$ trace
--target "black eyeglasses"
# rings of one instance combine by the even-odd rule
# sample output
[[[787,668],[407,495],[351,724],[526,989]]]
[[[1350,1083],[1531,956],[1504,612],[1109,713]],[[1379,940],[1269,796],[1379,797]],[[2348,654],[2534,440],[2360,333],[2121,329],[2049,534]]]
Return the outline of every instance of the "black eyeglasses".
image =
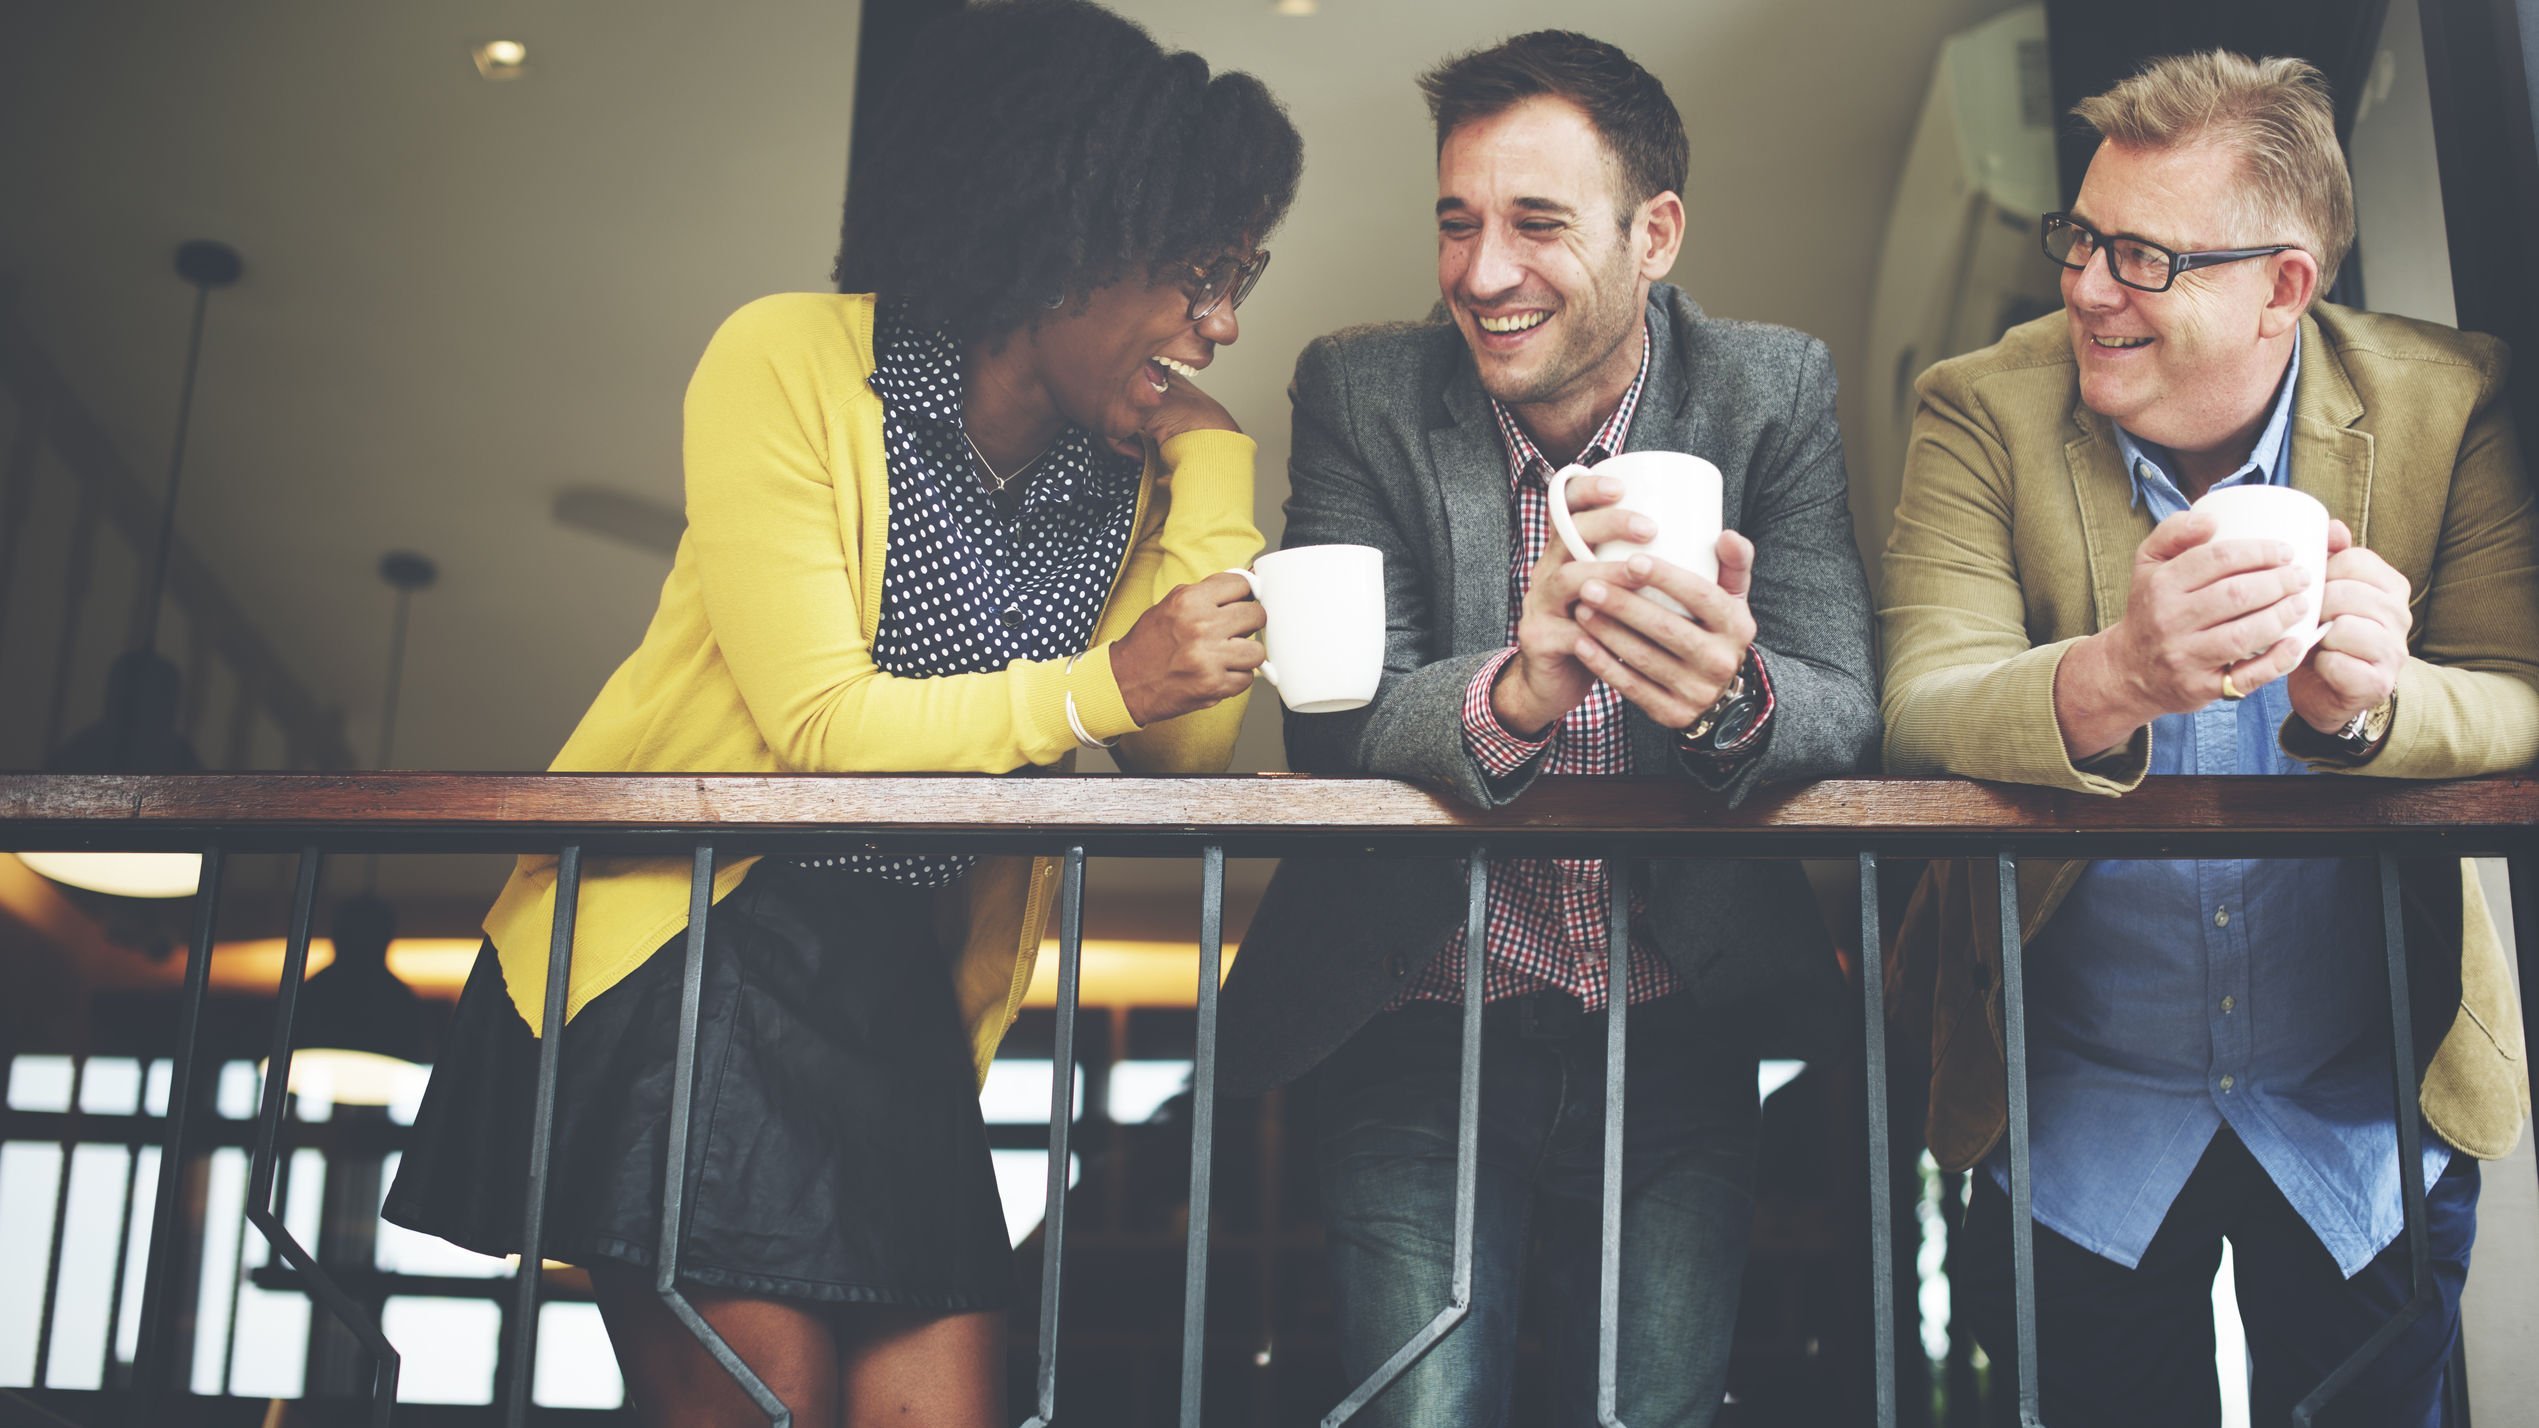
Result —
[[[2166,292],[2180,273],[2299,249],[2297,244],[2180,253],[2150,241],[2126,235],[2104,236],[2066,212],[2045,213],[2041,219],[2041,245],[2046,256],[2064,268],[2082,272],[2101,248],[2107,250],[2109,274],[2120,284],[2145,292]]]
[[[1268,250],[1259,250],[1247,256],[1228,254],[1204,268],[1193,265],[1184,286],[1189,301],[1188,318],[1194,323],[1205,319],[1221,304],[1238,309],[1254,288],[1270,261]]]

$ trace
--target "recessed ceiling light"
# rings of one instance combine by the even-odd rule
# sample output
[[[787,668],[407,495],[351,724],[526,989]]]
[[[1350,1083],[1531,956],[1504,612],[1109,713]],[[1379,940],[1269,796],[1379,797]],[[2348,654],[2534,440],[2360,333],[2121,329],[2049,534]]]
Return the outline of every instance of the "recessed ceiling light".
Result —
[[[506,80],[520,77],[525,71],[526,45],[516,40],[496,39],[476,46],[471,52],[475,66],[482,77],[489,80]]]
[[[1273,0],[1273,10],[1278,15],[1292,17],[1310,16],[1316,14],[1319,8],[1319,0]]]

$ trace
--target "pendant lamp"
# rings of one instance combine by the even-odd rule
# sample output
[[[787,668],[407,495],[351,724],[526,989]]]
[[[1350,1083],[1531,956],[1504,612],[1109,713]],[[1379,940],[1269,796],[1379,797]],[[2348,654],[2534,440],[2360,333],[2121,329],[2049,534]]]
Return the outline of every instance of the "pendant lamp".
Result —
[[[364,891],[337,906],[332,923],[333,959],[308,979],[301,991],[289,1088],[302,1094],[322,1089],[338,1105],[385,1105],[418,1084],[426,1058],[425,1011],[416,995],[386,966],[386,952],[397,930],[394,909],[377,894],[377,856],[369,858]],[[411,596],[434,582],[438,570],[426,556],[401,550],[382,557],[379,574],[396,592],[378,745],[378,767],[390,768]]]
[[[49,771],[71,773],[169,773],[198,771],[201,764],[178,730],[181,676],[175,665],[156,651],[157,632],[174,545],[176,505],[210,293],[236,284],[244,268],[237,250],[214,240],[192,240],[178,247],[173,265],[178,276],[195,288],[195,301],[157,545],[141,609],[141,636],[136,647],[117,657],[109,673],[105,712],[99,722],[73,735],[46,761]],[[200,857],[192,853],[123,853],[73,851],[20,853],[22,862],[53,881],[99,893],[139,899],[192,896],[199,882]]]

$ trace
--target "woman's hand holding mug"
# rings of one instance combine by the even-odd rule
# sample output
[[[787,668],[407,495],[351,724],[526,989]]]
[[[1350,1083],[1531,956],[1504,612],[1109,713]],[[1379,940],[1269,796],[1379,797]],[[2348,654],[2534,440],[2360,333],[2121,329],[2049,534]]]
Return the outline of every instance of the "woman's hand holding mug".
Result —
[[[1220,573],[1177,588],[1144,613],[1111,648],[1112,669],[1128,713],[1142,727],[1203,709],[1248,689],[1266,654],[1254,635],[1263,629],[1267,618],[1241,573]]]

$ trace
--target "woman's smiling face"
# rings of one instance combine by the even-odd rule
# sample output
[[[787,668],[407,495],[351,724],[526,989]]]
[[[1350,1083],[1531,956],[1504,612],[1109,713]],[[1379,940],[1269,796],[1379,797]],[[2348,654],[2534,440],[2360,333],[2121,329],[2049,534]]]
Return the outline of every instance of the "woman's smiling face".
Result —
[[[1037,372],[1061,415],[1112,446],[1134,445],[1150,414],[1161,405],[1175,369],[1185,376],[1209,365],[1217,347],[1238,341],[1239,329],[1232,303],[1221,302],[1196,324],[1189,318],[1190,297],[1185,283],[1173,279],[1153,280],[1140,276],[1111,284],[1053,313],[1022,336],[1036,358]]]

